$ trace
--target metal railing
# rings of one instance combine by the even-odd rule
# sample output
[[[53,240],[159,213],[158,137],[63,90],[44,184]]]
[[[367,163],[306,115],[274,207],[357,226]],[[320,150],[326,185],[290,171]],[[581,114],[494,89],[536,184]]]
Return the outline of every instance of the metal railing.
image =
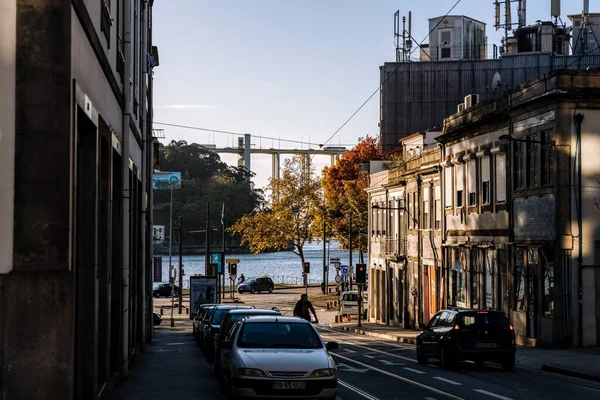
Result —
[[[382,255],[391,256],[396,256],[405,255],[407,250],[407,242],[406,238],[388,238],[382,237],[380,238],[374,238],[372,244],[372,248],[374,252]]]

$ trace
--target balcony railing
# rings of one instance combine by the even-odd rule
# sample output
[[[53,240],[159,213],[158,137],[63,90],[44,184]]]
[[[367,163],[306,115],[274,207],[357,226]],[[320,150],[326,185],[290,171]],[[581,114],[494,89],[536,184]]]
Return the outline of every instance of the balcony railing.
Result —
[[[372,249],[373,253],[388,256],[397,256],[406,255],[407,247],[406,238],[374,238],[372,244]]]

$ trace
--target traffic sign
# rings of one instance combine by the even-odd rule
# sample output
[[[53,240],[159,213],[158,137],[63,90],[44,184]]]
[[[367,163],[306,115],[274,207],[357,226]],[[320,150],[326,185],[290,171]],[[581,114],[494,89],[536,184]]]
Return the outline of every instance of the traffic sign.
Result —
[[[348,266],[346,265],[342,265],[341,268],[342,274],[347,274],[348,272]]]
[[[335,280],[338,284],[339,283],[342,281],[342,277],[340,275],[336,275]]]

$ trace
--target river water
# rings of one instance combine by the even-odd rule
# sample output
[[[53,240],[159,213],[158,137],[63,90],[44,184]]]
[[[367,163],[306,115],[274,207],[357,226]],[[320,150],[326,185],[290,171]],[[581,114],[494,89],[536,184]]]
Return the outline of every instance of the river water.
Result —
[[[242,274],[248,279],[267,275],[276,283],[302,283],[302,269],[300,257],[291,251],[283,251],[281,252],[262,253],[257,255],[251,254],[226,254],[225,258],[239,259],[238,268],[238,276]],[[322,283],[323,269],[323,245],[315,243],[304,246],[305,261],[310,262],[309,283]],[[184,255],[183,259],[184,271],[183,288],[189,287],[189,275],[205,274],[205,255]],[[337,243],[332,241],[330,246],[328,246],[326,259],[339,258],[342,265],[349,265],[349,253],[339,250]],[[155,254],[162,257],[162,282],[168,282],[168,254]],[[333,283],[336,273],[333,264],[329,270],[329,281]],[[178,254],[172,254],[172,263],[175,267],[179,266]],[[354,265],[360,261],[358,252],[353,252],[352,261]],[[367,264],[367,255],[364,253],[364,260]]]

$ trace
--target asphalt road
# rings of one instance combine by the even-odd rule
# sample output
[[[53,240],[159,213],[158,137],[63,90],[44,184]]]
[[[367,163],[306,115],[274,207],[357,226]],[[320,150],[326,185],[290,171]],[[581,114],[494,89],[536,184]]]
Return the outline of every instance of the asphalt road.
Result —
[[[416,360],[415,346],[401,344],[342,331],[320,327],[321,334],[325,341],[337,341],[341,348],[331,353],[337,364],[340,383],[338,390],[338,397],[345,400],[408,399],[475,399],[479,400],[556,399],[585,399],[600,398],[600,383],[560,376],[540,371],[522,371],[518,369],[511,372],[502,370],[499,365],[488,363],[480,367],[468,362],[461,363],[458,370],[447,370],[441,369],[437,360],[431,360],[428,366],[419,365]]]

